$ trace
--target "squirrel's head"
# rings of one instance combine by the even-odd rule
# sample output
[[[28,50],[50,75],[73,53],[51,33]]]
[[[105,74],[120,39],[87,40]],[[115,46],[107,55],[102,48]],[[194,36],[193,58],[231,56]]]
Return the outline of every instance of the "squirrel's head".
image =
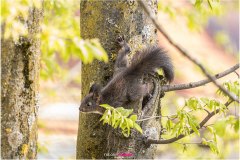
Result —
[[[101,86],[97,84],[93,84],[90,88],[89,93],[86,97],[84,97],[81,103],[80,107],[80,111],[83,112],[98,113],[102,114],[103,112],[103,108],[98,105],[102,104],[100,103],[102,98],[101,93]]]

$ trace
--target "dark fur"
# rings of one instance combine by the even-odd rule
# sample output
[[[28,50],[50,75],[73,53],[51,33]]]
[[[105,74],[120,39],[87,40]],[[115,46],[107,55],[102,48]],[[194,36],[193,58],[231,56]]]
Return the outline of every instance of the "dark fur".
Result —
[[[127,55],[130,51],[127,43],[122,39],[124,38],[119,38],[118,41],[121,47],[122,47],[119,52],[118,57],[115,64],[115,72],[113,77],[105,87],[99,92],[99,89],[95,90],[91,89],[91,92],[83,100],[79,109],[84,112],[88,112],[97,111],[101,112],[104,110],[98,104],[108,104],[115,107],[123,106],[124,108],[128,103],[136,101],[150,93],[149,92],[148,85],[142,83],[142,79],[143,75],[155,72],[156,69],[161,68],[163,69],[166,78],[170,83],[174,77],[173,66],[170,59],[164,51],[160,48],[156,46],[149,47],[140,52],[138,52],[133,56],[132,63],[128,66]],[[100,88],[95,83],[93,88]],[[92,106],[89,106],[89,102],[91,102]],[[95,95],[98,95],[98,101]]]

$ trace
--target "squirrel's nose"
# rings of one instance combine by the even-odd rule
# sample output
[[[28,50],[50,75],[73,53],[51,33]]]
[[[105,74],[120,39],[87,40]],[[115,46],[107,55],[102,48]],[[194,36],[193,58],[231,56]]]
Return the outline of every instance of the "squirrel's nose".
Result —
[[[84,112],[84,108],[80,107],[79,106],[79,111]]]
[[[83,107],[81,107],[81,103],[80,104],[79,109],[81,112]]]

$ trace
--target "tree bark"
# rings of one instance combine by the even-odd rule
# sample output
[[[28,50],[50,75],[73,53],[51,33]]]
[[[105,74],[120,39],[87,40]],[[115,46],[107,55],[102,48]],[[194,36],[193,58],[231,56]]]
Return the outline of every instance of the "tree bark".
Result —
[[[35,159],[37,155],[37,118],[39,105],[39,95],[38,91],[39,85],[39,76],[40,44],[40,40],[36,36],[40,31],[40,21],[43,15],[41,9],[31,8],[29,10],[29,19],[25,22],[28,30],[28,35],[25,37],[19,37],[19,42],[14,42],[10,39],[1,39],[1,69],[2,67],[1,80],[2,87],[1,94],[1,127],[1,159]]]
[[[84,97],[88,92],[90,85],[94,83],[98,83],[104,86],[109,81],[113,74],[113,68],[115,59],[117,55],[118,49],[116,45],[116,38],[120,35],[124,35],[125,39],[131,48],[131,53],[133,54],[145,45],[153,44],[157,44],[157,31],[153,24],[136,1],[87,1],[83,0],[80,5],[80,23],[81,35],[83,39],[99,38],[101,43],[108,54],[110,61],[106,64],[95,60],[91,65],[83,65],[82,70],[82,96]],[[91,113],[84,113],[80,112],[79,121],[79,125],[77,143],[77,153],[76,155],[77,159],[96,158],[110,158],[117,157],[117,153],[130,152],[134,154],[133,158],[154,158],[155,146],[144,146],[141,136],[137,133],[133,132],[130,138],[125,138],[115,130],[110,127],[99,122],[101,116]],[[141,123],[142,127],[147,135],[153,138],[159,138],[160,128],[160,124],[153,119],[147,123]],[[152,110],[146,115],[157,115],[157,108],[160,104],[159,97],[160,90],[156,90],[155,98],[151,100]],[[123,106],[126,107],[134,108],[134,113],[140,116],[142,107],[142,100],[130,106]],[[152,10],[153,14],[156,14],[157,10],[157,0],[148,0],[147,3]]]

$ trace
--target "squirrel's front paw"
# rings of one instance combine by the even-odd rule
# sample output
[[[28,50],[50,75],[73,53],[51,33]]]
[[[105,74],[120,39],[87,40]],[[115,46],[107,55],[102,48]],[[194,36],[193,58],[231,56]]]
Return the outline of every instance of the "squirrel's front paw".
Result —
[[[118,36],[117,39],[117,43],[121,46],[123,46],[125,43],[124,36]]]

